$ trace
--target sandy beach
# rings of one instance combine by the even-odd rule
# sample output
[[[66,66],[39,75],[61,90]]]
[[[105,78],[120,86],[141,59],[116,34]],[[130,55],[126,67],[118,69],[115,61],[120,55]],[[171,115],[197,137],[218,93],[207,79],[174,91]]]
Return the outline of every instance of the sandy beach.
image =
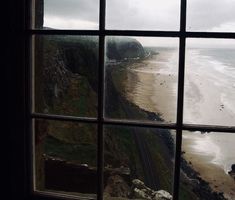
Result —
[[[159,113],[166,122],[176,122],[177,84],[177,72],[178,68],[177,51],[163,50],[159,54],[152,57],[133,64],[128,68],[125,80],[125,88],[124,92],[127,99],[142,108],[148,111]],[[201,73],[203,65],[198,65],[196,70],[186,69],[186,73],[187,77],[185,83],[185,104],[184,121],[190,123],[217,125],[221,124],[226,125],[232,125],[235,120],[235,116],[233,112],[232,102],[235,97],[230,91],[233,86],[229,80],[224,80],[223,71],[217,68],[217,75],[210,67],[205,73]],[[204,180],[208,182],[215,191],[224,193],[225,197],[230,200],[235,199],[235,182],[228,174],[231,164],[235,163],[235,155],[232,154],[235,152],[235,134],[227,134],[226,136],[221,133],[202,134],[199,132],[194,133],[190,132],[184,132],[183,139],[182,149],[185,153],[184,156],[187,161],[191,163],[193,168],[197,171]],[[231,98],[224,98],[228,95],[231,95]],[[228,87],[224,87],[227,81]]]
[[[174,51],[174,53],[166,51],[167,52],[157,55],[155,55],[151,58],[149,58],[138,63],[135,63],[129,66],[127,76],[126,74],[125,94],[128,100],[134,103],[139,106],[139,107],[148,111],[153,112],[160,114],[163,119],[168,122],[176,122],[176,105],[177,99],[176,95],[177,89],[177,52]],[[171,60],[175,62],[171,63],[170,64],[171,57],[175,57]]]

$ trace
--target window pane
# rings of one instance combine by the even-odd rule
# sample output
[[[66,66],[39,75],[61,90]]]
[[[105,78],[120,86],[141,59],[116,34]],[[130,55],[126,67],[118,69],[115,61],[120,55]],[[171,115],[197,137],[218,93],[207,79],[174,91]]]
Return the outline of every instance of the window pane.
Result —
[[[131,30],[135,29],[136,30],[179,30],[180,8],[180,0],[163,0],[165,1],[157,0],[107,0],[106,5],[107,5],[106,18],[107,29],[114,29]]]
[[[200,199],[213,199],[220,200],[225,199],[231,200],[235,198],[234,184],[235,172],[235,133],[229,133],[209,132],[211,133],[195,131],[197,132],[183,132],[182,153],[182,161],[181,166],[183,173],[181,173],[180,189],[181,199],[189,199],[193,200]],[[224,196],[226,198],[221,198]]]
[[[32,27],[38,29],[94,29],[98,29],[99,11],[99,0],[88,0],[90,1],[84,0],[33,0],[32,6],[33,14]]]
[[[140,128],[116,126],[105,126],[104,153],[104,195],[105,199],[112,199],[115,197],[133,199],[154,199],[154,197],[163,193],[163,191],[159,192],[159,190],[164,190],[166,199],[170,199],[172,193],[173,183],[173,175],[175,140],[175,131],[149,128]]]
[[[235,1],[233,0],[199,0],[191,0],[187,1],[187,30],[190,31],[201,31],[222,32],[234,32],[235,30],[235,11],[234,13],[235,5]]]
[[[187,39],[186,62],[185,90],[184,109],[184,123],[217,125],[234,125],[235,121],[235,44],[235,40],[217,39]]]
[[[178,39],[170,38],[118,37],[106,37],[106,108],[105,116],[108,118],[131,119],[138,120],[146,120],[170,122],[175,122],[176,118],[177,85],[178,55]]]
[[[36,190],[47,191],[55,191],[82,196],[84,196],[95,199],[97,186],[97,165],[96,161],[97,149],[97,138],[96,125],[68,122],[41,120],[35,120],[35,142],[34,146],[35,156],[35,182]]]
[[[84,36],[36,36],[33,38],[34,42],[33,52],[34,74],[34,108],[35,112],[79,116],[96,117],[97,113],[97,92],[98,78],[97,74],[98,68],[98,37]]]

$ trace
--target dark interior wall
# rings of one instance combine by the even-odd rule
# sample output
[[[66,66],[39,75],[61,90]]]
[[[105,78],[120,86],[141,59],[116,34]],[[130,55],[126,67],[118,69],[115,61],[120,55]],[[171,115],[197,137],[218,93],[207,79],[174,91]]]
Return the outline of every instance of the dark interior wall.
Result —
[[[25,161],[26,150],[25,145],[26,124],[25,117],[25,67],[24,63],[25,31],[25,0],[12,0],[2,2],[1,7],[4,14],[2,18],[4,22],[1,26],[2,27],[1,31],[4,35],[1,46],[3,48],[3,59],[1,60],[2,66],[5,69],[2,75],[5,80],[3,85],[7,92],[3,92],[1,96],[6,101],[2,107],[6,109],[7,123],[3,124],[4,128],[2,128],[1,135],[3,135],[2,142],[2,146],[4,149],[2,154],[8,158],[2,162],[6,168],[2,173],[4,177],[1,181],[6,188],[6,190],[2,188],[2,191],[7,193],[6,199],[26,199],[27,182],[26,179],[27,167]],[[3,193],[2,196],[6,196]]]

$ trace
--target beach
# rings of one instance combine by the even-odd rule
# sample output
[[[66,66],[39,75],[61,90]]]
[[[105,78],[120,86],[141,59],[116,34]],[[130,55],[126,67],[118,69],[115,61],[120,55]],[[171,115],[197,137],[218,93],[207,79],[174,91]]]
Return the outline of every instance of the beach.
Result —
[[[196,49],[191,49],[186,56],[185,98],[184,99],[184,122],[194,124],[219,125],[234,125],[235,119],[235,108],[233,102],[235,102],[234,83],[234,72],[232,64],[227,66],[220,60],[209,56]],[[127,99],[147,111],[158,113],[165,122],[176,122],[176,113],[178,69],[178,59],[177,61],[178,52],[174,49],[163,49],[158,50],[159,54],[150,57],[137,63],[133,63],[128,67],[124,82],[125,86],[124,93]],[[213,189],[218,192],[223,192],[225,197],[230,200],[235,199],[235,181],[228,175],[228,171],[231,169],[231,165],[235,163],[235,133],[217,133],[183,132],[183,138],[182,151],[186,153],[182,156],[190,163],[192,168],[199,173],[201,178],[208,182]]]
[[[177,68],[178,64],[177,57],[178,53],[174,50],[170,52],[168,49],[162,49],[164,53],[157,55],[153,55],[152,57],[139,62],[140,63],[134,63],[128,67],[125,82],[125,95],[129,101],[134,103],[141,108],[148,111],[158,113],[165,121],[174,123],[176,120],[176,105],[177,99],[176,95],[177,91],[177,83],[178,79],[177,74]],[[170,62],[171,59],[173,63]],[[173,57],[173,59],[170,58]]]

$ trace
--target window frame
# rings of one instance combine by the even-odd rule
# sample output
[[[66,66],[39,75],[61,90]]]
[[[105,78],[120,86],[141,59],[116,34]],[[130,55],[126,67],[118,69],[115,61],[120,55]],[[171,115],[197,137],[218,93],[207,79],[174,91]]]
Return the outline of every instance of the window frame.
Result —
[[[9,122],[14,125],[11,129],[11,137],[15,139],[11,143],[14,153],[9,153],[10,157],[15,156],[10,163],[12,176],[16,176],[18,178],[11,180],[12,196],[19,198],[19,194],[24,199],[71,199],[66,195],[57,195],[44,192],[33,192],[32,183],[32,120],[37,119],[60,120],[81,122],[90,123],[96,123],[98,126],[98,183],[97,200],[103,199],[103,150],[103,127],[106,125],[116,125],[142,127],[160,128],[176,130],[176,148],[175,155],[174,178],[173,199],[178,200],[179,192],[180,167],[182,138],[182,131],[186,130],[193,131],[213,131],[220,132],[235,133],[235,126],[223,126],[188,124],[183,123],[184,88],[185,66],[185,47],[186,38],[212,38],[235,39],[235,33],[231,32],[194,32],[186,31],[186,6],[187,0],[181,0],[180,15],[180,31],[147,31],[125,30],[105,30],[105,0],[100,0],[99,26],[99,30],[41,30],[29,28],[31,13],[31,0],[25,0],[19,1],[15,0],[14,4],[10,3],[9,11],[13,16],[10,17],[14,19],[11,23],[13,29],[9,31],[8,39],[11,40],[10,47],[14,49],[9,58],[18,58],[15,60],[11,60],[9,64],[11,67],[8,76],[12,78],[12,73],[16,73],[14,81],[9,82],[10,89],[14,89],[16,85],[20,89],[8,96],[11,107],[10,112],[15,114],[14,119],[9,117]],[[105,36],[135,36],[158,37],[172,37],[179,38],[179,52],[177,104],[177,118],[176,123],[163,123],[108,119],[104,118],[104,97],[105,67],[104,58]],[[32,35],[94,35],[99,36],[99,71],[98,75],[99,79],[98,92],[98,118],[74,117],[57,115],[33,113],[31,110],[32,91],[30,53],[30,39]],[[15,99],[19,103],[17,107],[12,106]],[[18,169],[14,169],[16,165],[20,165]],[[12,7],[15,12],[12,14]],[[13,40],[12,41],[12,37],[17,37]]]

